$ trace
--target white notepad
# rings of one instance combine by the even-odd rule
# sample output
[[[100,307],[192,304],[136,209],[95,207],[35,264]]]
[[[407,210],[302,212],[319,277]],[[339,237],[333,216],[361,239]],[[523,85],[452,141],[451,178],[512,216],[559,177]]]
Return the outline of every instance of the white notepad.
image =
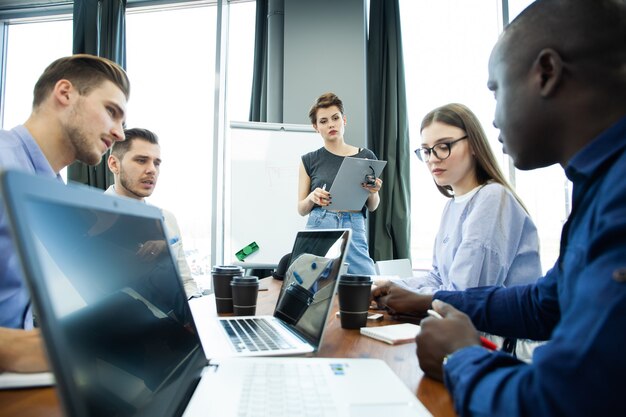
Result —
[[[33,387],[47,386],[54,385],[55,381],[52,372],[32,373],[20,373],[0,372],[0,389],[9,389]]]
[[[360,330],[361,334],[384,342],[390,344],[398,344],[402,343],[413,342],[420,331],[420,326],[412,323],[403,323],[376,327],[362,327]]]

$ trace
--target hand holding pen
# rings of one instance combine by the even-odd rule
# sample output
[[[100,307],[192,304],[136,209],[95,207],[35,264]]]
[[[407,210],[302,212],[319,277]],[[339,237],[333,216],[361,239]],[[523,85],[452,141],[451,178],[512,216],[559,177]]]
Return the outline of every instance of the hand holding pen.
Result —
[[[480,341],[482,346],[490,350],[496,350],[498,349],[497,345],[488,339],[482,336],[480,336]],[[429,316],[439,319],[443,319],[443,316],[436,311],[430,308],[427,312]]]
[[[443,381],[443,365],[444,359],[460,349],[470,346],[482,346],[481,339],[477,331],[468,316],[450,305],[439,300],[434,300],[432,303],[433,311],[420,322],[421,330],[416,338],[418,359],[421,369],[432,378]]]
[[[323,207],[332,204],[331,199],[330,193],[326,189],[326,183],[321,188],[319,187],[315,189],[312,193],[313,198],[312,199],[314,204],[318,205]]]

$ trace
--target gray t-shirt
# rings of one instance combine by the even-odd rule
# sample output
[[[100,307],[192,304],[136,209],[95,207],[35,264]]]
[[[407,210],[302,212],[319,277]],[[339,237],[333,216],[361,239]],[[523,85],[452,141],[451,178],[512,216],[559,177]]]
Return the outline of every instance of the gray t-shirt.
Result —
[[[330,190],[339,169],[345,157],[336,155],[323,148],[306,154],[302,156],[302,161],[306,172],[311,179],[309,192],[317,188],[322,188],[326,183],[326,190]],[[358,152],[350,157],[363,158],[377,160],[373,152],[365,148],[360,148]]]

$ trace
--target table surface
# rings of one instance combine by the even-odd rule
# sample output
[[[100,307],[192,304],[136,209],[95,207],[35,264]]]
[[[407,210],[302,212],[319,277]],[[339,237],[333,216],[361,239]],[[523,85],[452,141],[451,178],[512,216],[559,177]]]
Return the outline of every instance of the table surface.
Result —
[[[337,307],[335,298],[335,304],[329,320],[322,344],[317,356],[325,357],[374,358],[383,359],[389,366],[435,417],[448,417],[456,416],[450,395],[442,384],[425,376],[419,367],[415,351],[416,346],[414,342],[394,346],[361,335],[358,330],[341,329],[339,318],[335,317]],[[0,391],[0,417],[16,416],[25,417],[59,417],[63,415],[54,387],[42,388],[8,390]],[[274,310],[276,298],[280,289],[281,282],[271,278],[261,279],[261,288],[267,288],[267,291],[260,291],[257,306],[257,314],[271,314]],[[213,296],[207,296],[192,300],[192,310],[196,318],[201,311],[204,317],[216,315]],[[367,323],[369,327],[396,323],[386,315],[383,321]]]

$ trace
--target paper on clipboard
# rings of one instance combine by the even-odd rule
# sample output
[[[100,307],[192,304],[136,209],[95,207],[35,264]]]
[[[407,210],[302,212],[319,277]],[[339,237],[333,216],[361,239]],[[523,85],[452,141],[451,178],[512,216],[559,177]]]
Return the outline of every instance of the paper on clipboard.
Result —
[[[332,198],[332,204],[323,208],[334,210],[339,210],[343,211],[352,210],[361,210],[370,192],[360,185],[365,181],[365,176],[373,173],[378,178],[381,174],[387,162],[386,161],[349,157],[345,157],[334,180],[329,192]]]

